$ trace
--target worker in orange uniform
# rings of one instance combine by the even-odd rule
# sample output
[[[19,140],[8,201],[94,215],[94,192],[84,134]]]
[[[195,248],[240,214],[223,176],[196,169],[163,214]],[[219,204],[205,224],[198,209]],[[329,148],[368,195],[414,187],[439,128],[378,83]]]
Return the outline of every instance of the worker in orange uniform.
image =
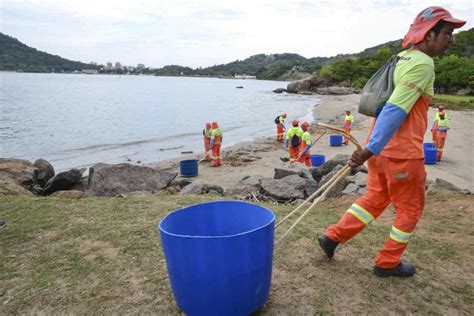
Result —
[[[343,125],[344,130],[349,134],[352,128],[353,120],[354,120],[350,110],[346,110],[345,113],[345,115]],[[349,139],[348,137],[344,136],[344,142],[342,142],[346,145],[348,145]]]
[[[212,122],[212,128],[210,144],[210,149],[212,150],[212,154],[213,158],[211,165],[212,167],[216,167],[221,166],[220,153],[221,144],[222,140],[222,132],[220,128],[219,127],[218,122]]]
[[[205,160],[209,161],[212,160],[210,154],[210,144],[212,128],[211,127],[211,123],[209,122],[208,121],[205,125],[205,129],[203,129],[203,137],[205,153]]]
[[[285,120],[287,116],[287,115],[285,112],[280,115],[276,117],[274,121],[276,125],[277,129],[277,141],[283,142],[284,140],[284,132],[286,129],[284,123]]]
[[[301,138],[303,134],[303,130],[299,127],[299,122],[298,120],[294,120],[293,122],[292,120],[292,126],[287,132],[287,137],[285,141],[285,148],[289,148],[290,164],[290,165],[294,163],[298,158],[300,153],[300,150]]]
[[[328,258],[332,258],[337,246],[350,240],[380,215],[391,202],[397,213],[388,238],[378,253],[375,260],[374,273],[380,277],[394,276],[401,277],[411,277],[416,270],[414,265],[400,260],[422,214],[425,201],[425,192],[426,174],[424,166],[423,140],[428,122],[428,107],[434,94],[433,84],[435,78],[433,57],[440,55],[453,43],[453,29],[461,27],[467,22],[453,18],[445,8],[432,6],[419,13],[402,42],[403,47],[410,45],[410,49],[400,52],[393,77],[395,88],[379,115],[372,123],[365,148],[354,151],[348,163],[353,169],[368,160],[367,193],[355,201],[335,225],[331,225],[322,236],[318,238],[320,246]]]
[[[437,161],[441,161],[442,156],[446,138],[447,134],[447,132],[449,129],[449,123],[445,113],[442,111],[443,112],[439,112],[438,124],[436,142],[435,142],[437,150]]]
[[[436,143],[438,128],[439,113],[441,112],[445,112],[445,106],[444,104],[439,104],[438,106],[438,110],[435,114],[434,116],[432,128],[431,127],[432,137],[433,143]],[[445,118],[447,118],[447,114],[445,113]]]
[[[301,124],[301,128],[303,132],[301,139],[302,140],[301,142],[300,153],[298,157],[297,161],[304,164],[309,167],[313,165],[312,164],[310,154],[310,150],[312,146],[311,136],[309,132],[309,123],[305,121]]]

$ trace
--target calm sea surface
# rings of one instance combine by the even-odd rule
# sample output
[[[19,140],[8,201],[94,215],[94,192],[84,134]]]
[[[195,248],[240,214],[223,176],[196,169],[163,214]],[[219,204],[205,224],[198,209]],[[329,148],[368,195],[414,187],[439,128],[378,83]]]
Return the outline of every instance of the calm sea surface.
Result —
[[[32,161],[42,157],[47,160],[59,171],[74,167],[88,166],[100,162],[114,163],[127,162],[151,163],[178,156],[184,151],[202,152],[202,130],[206,121],[218,121],[223,131],[223,147],[263,136],[275,135],[274,117],[282,111],[287,111],[290,119],[312,119],[311,111],[320,101],[320,96],[304,96],[285,94],[274,94],[272,90],[286,87],[287,82],[201,78],[137,76],[36,74],[0,72],[0,157],[26,159]]]

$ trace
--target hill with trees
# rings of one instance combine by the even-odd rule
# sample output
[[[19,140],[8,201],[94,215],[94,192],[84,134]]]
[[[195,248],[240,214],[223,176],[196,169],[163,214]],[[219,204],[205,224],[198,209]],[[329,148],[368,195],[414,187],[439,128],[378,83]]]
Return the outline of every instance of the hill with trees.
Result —
[[[396,40],[369,48],[357,54],[342,54],[331,57],[320,57],[306,58],[300,55],[291,53],[277,54],[258,54],[243,60],[237,60],[230,63],[195,69],[178,65],[169,65],[156,69],[146,68],[131,73],[153,74],[160,76],[197,76],[230,78],[237,74],[253,75],[258,79],[291,81],[312,75],[316,76],[328,83],[349,86],[358,88],[362,87],[375,71],[383,65],[390,56],[401,51],[401,40]],[[448,93],[463,91],[467,94],[474,94],[474,27],[472,29],[455,34],[455,42],[444,56],[435,58],[437,92]],[[103,73],[111,73],[100,66],[68,60],[61,57],[36,50],[7,35],[0,33],[0,70],[11,70],[33,72],[68,72],[85,69],[97,69]]]
[[[65,72],[80,71],[83,69],[97,69],[98,66],[69,60],[56,55],[49,54],[30,47],[22,43],[16,39],[0,32],[0,70],[6,70],[30,72]]]

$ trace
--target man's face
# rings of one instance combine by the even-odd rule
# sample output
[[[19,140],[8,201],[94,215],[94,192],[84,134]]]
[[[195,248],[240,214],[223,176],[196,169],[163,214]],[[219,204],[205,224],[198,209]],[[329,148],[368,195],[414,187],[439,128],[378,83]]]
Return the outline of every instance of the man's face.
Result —
[[[454,28],[450,23],[446,23],[437,36],[433,31],[429,32],[427,39],[426,37],[430,56],[438,56],[444,53],[454,41],[453,35],[452,35]]]

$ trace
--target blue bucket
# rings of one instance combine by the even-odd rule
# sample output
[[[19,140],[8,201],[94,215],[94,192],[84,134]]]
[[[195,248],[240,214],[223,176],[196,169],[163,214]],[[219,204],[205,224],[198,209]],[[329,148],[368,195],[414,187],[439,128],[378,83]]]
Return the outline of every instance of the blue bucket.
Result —
[[[429,148],[435,148],[435,144],[433,143],[423,143],[423,145],[424,149]]]
[[[159,225],[161,240],[172,290],[178,307],[188,315],[247,315],[259,309],[265,302],[269,294],[271,279],[275,216],[269,209],[242,201],[216,201],[186,207],[175,211],[164,218]]]
[[[342,136],[337,134],[332,134],[334,135],[330,135],[330,146],[342,146],[343,138]]]
[[[180,172],[181,176],[186,177],[194,177],[198,175],[198,160],[184,160],[180,161]]]
[[[325,161],[325,155],[317,154],[311,154],[310,156],[312,164],[312,166],[321,166]]]
[[[427,164],[436,164],[437,158],[437,150],[436,148],[428,147],[424,147],[424,163]]]

